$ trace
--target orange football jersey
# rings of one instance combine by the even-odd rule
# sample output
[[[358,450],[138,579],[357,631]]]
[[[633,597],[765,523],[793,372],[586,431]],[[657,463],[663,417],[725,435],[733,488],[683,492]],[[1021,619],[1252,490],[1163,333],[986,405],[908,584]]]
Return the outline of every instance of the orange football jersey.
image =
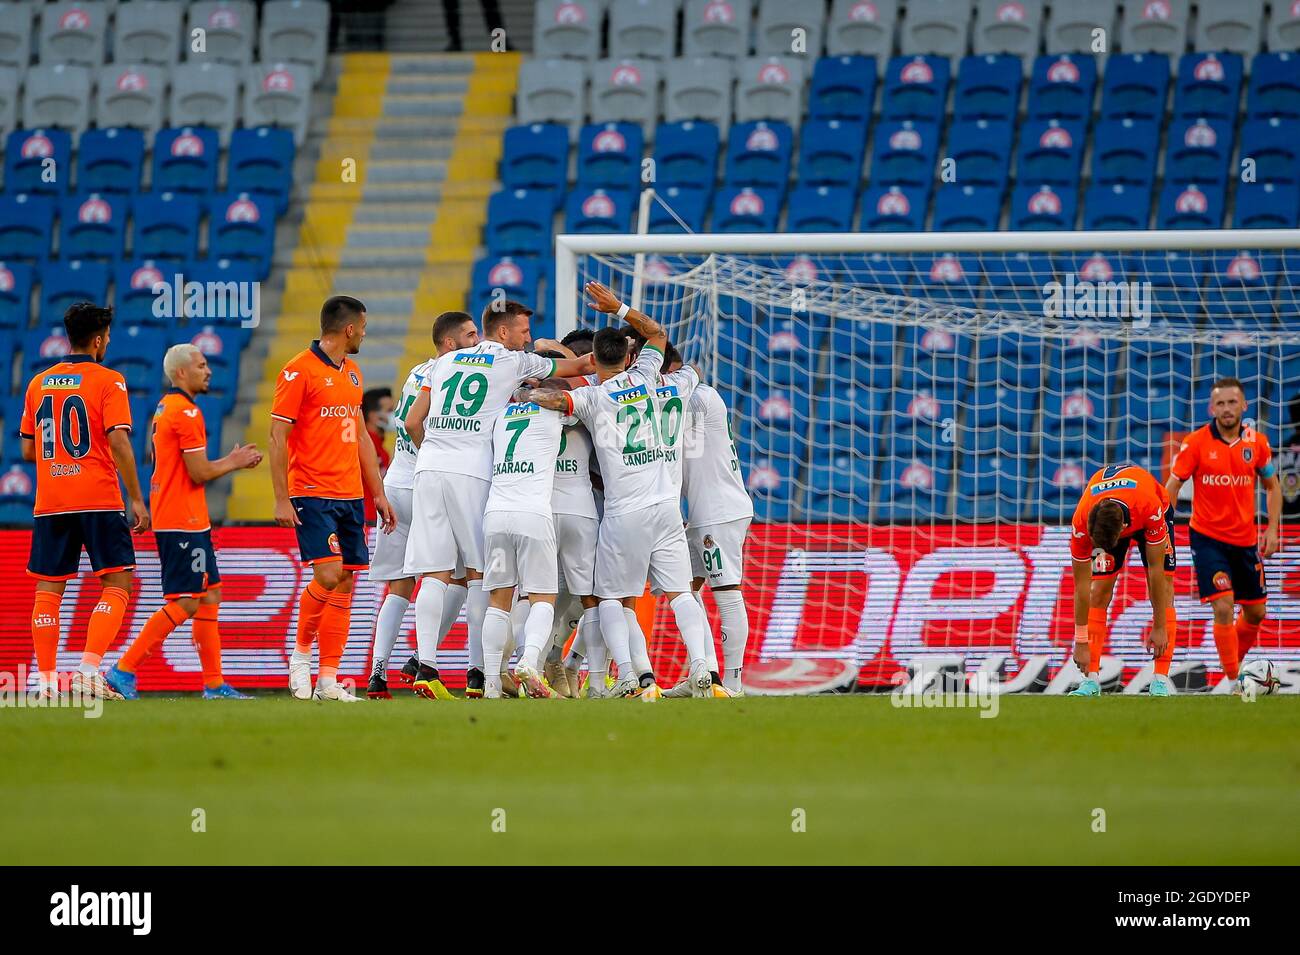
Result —
[[[294,424],[287,437],[289,495],[346,500],[363,498],[359,440],[368,440],[361,413],[362,379],[358,366],[346,356],[341,365],[335,365],[316,342],[288,362],[277,377],[271,412],[272,416]]]
[[[1102,468],[1092,475],[1074,512],[1072,520],[1071,553],[1074,559],[1087,560],[1093,556],[1093,544],[1087,529],[1089,514],[1096,505],[1106,500],[1116,500],[1123,506],[1128,516],[1128,526],[1120,540],[1141,535],[1145,544],[1158,544],[1167,538],[1166,514],[1168,510],[1168,495],[1157,479],[1143,468],[1133,465],[1113,465]]]
[[[1239,546],[1255,546],[1258,537],[1256,491],[1257,478],[1273,475],[1272,451],[1265,435],[1252,428],[1243,427],[1237,439],[1230,444],[1220,436],[1216,423],[1211,422],[1187,436],[1174,459],[1171,470],[1180,481],[1194,480],[1191,527],[1201,533],[1216,540]]]
[[[191,480],[183,455],[194,453],[206,454],[207,439],[205,422],[201,411],[190,396],[180,389],[173,388],[164,395],[156,408],[152,422],[153,431],[154,469],[151,487],[150,503],[153,530],[202,531],[211,528],[204,485]]]

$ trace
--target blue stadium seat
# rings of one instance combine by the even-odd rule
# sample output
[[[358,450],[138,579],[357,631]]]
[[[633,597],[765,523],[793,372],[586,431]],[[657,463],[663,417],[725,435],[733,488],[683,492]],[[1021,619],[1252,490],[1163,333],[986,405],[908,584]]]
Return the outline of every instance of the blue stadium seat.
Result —
[[[859,222],[859,231],[870,232],[911,232],[922,231],[925,222],[929,199],[929,191],[923,188],[891,186],[878,186],[864,191]]]
[[[1153,186],[1160,140],[1160,122],[1126,118],[1103,121],[1098,124],[1094,139],[1092,165],[1094,185]]]
[[[960,63],[954,97],[953,116],[957,121],[986,120],[1004,120],[1017,114],[1023,73],[1022,60],[1017,56],[1006,54],[965,56]]]
[[[772,316],[769,321],[755,327],[753,360],[755,373],[763,380],[779,388],[802,385],[813,379],[820,356],[817,346],[817,336],[806,314],[792,315],[787,312],[784,317]]]
[[[997,398],[1003,390],[1012,389],[1011,393],[1032,395],[1035,403],[1043,378],[1044,351],[1042,339],[1033,335],[1024,335],[1013,332],[1004,332],[998,335],[980,336],[971,375],[978,389],[991,390],[993,398]],[[991,284],[995,277],[1004,274],[988,272],[986,276]],[[986,309],[993,298],[987,292],[984,299]],[[1033,294],[1041,298],[1040,286],[1033,287]],[[1023,310],[1023,306],[1016,302],[1017,310]]]
[[[20,386],[20,391],[18,395],[0,397],[0,416],[4,421],[3,438],[0,442],[1,458],[6,461],[19,461],[22,456],[19,432],[25,399],[25,391],[29,378],[43,370],[43,367],[30,375],[24,374]]]
[[[845,423],[831,420],[823,416],[823,410],[819,404],[818,421],[814,429],[813,438],[814,448],[833,448],[836,453],[849,455],[860,460],[869,460],[879,456],[879,434],[873,429],[874,419],[864,418],[859,422]]]
[[[30,306],[34,277],[32,266],[26,263],[0,261],[0,330],[7,329],[11,330],[26,328],[31,316]],[[3,385],[9,380],[0,376],[0,394],[4,389]]]
[[[606,187],[635,190],[639,187],[644,138],[640,124],[610,122],[583,126],[579,139],[577,170],[577,181],[579,188]]]
[[[1277,117],[1283,119],[1300,119],[1300,57],[1294,52],[1282,52],[1257,53],[1251,60],[1251,72],[1247,100],[1247,114],[1250,119],[1265,119]]]
[[[937,451],[932,457],[902,458],[887,459],[882,471],[880,493],[876,511],[876,519],[894,521],[923,520],[944,517],[948,511],[948,498],[953,478],[953,449],[948,447]]]
[[[728,186],[719,190],[714,197],[712,211],[712,232],[776,232],[782,198],[781,193],[775,189],[758,189]]]
[[[1222,251],[1213,253],[1206,274],[1205,311],[1211,324],[1224,328],[1253,328],[1263,323],[1271,325],[1275,319],[1276,284],[1284,260],[1278,253],[1267,251],[1241,250],[1236,252]]]
[[[798,168],[799,182],[806,185],[838,185],[856,188],[861,180],[867,132],[866,123],[862,121],[833,119],[829,120],[809,120],[802,125]]]
[[[1233,128],[1231,123],[1204,119],[1174,120],[1169,129],[1165,174],[1167,182],[1181,184],[1222,185],[1226,178],[1233,149]]]
[[[847,186],[822,186],[797,186],[790,195],[786,231],[796,233],[831,232],[851,232],[851,225],[856,203],[856,190]]]
[[[1085,121],[1091,117],[1097,74],[1096,60],[1088,54],[1050,54],[1037,57],[1034,63],[1029,87],[1027,116],[1030,121],[1043,121],[1054,119],[1065,121]]]
[[[486,244],[490,255],[549,255],[552,232],[552,198],[547,190],[504,189],[493,194],[489,199],[486,227]]]
[[[933,231],[943,232],[996,231],[999,225],[1004,189],[997,187],[945,184],[938,188],[935,201]]]
[[[935,178],[935,166],[941,131],[934,123],[906,120],[899,122],[885,122],[878,125],[875,134],[870,167],[870,179],[873,186],[886,186],[897,185],[928,188]]]
[[[201,214],[200,199],[196,195],[170,191],[141,194],[136,198],[133,213],[133,254],[135,258],[178,261],[189,261],[197,255]]]
[[[869,452],[881,433],[890,398],[889,385],[882,388],[854,384],[853,378],[843,380],[817,400],[817,418],[819,426],[838,431],[855,430],[853,447]],[[818,441],[816,447],[828,446],[823,442]]]
[[[805,392],[780,388],[767,388],[751,396],[741,416],[741,427],[737,437],[738,451],[741,445],[748,447],[749,455],[780,459],[804,460],[807,450],[807,443],[811,434],[811,399]]]
[[[101,303],[107,301],[110,272],[108,264],[89,260],[62,260],[45,264],[40,270],[41,292],[40,320],[42,324],[56,324],[62,322],[63,316],[69,306],[77,302],[87,301]]]
[[[704,222],[712,196],[711,192],[676,186],[670,186],[656,191],[656,200],[651,203],[648,231],[652,234],[679,234],[685,231],[696,233],[704,232]],[[678,218],[685,224],[685,230],[679,222]]]
[[[865,123],[870,119],[873,109],[877,76],[876,62],[873,57],[845,55],[819,58],[814,68],[810,87],[808,116],[814,120],[852,120]]]
[[[631,195],[626,190],[577,187],[567,198],[564,231],[577,234],[603,234],[626,233],[631,231],[633,204]]]
[[[163,128],[156,135],[153,148],[151,189],[155,192],[180,192],[195,193],[205,196],[216,192],[220,149],[218,131],[212,128],[199,126]]]
[[[140,130],[129,127],[113,127],[105,129],[86,130],[78,140],[77,177],[77,189],[84,193],[134,193],[140,189],[142,165],[145,154],[144,136]]]
[[[1017,185],[1023,187],[1045,184],[1063,188],[1078,186],[1081,162],[1086,143],[1086,126],[1080,123],[1049,120],[1045,122],[1028,122],[1022,130],[1017,157]]]
[[[832,321],[830,344],[832,359],[832,378],[838,383],[855,383],[863,387],[861,394],[879,395],[881,402],[878,408],[868,408],[873,415],[884,410],[884,403],[894,382],[896,337],[894,326],[885,323],[842,320]],[[863,403],[855,401],[854,408]]]
[[[1105,230],[1143,230],[1149,228],[1152,200],[1152,189],[1148,186],[1103,185],[1095,183],[1085,191],[1083,228],[1090,231]]]
[[[719,130],[715,124],[701,121],[686,121],[660,124],[656,132],[653,154],[657,181],[661,186],[677,185],[710,191],[715,180],[719,150]]]
[[[805,518],[815,521],[838,521],[861,520],[870,504],[872,492],[878,484],[873,463],[845,454],[837,454],[830,458],[820,457],[812,461],[808,470],[808,498],[805,508]]]
[[[30,193],[0,194],[0,260],[42,261],[49,255],[54,230],[55,204],[53,197]]]
[[[903,359],[899,377],[899,389],[902,394],[927,390],[944,400],[951,400],[959,392],[963,391],[970,376],[973,345],[971,338],[945,330],[914,327],[905,330]],[[941,290],[930,291],[937,283],[932,283],[926,290],[927,297],[937,298],[944,294],[955,296],[961,293]],[[973,256],[967,259],[978,283],[978,266]],[[948,261],[954,268],[958,260],[953,256]],[[974,289],[968,294],[974,298]]]
[[[1020,517],[1031,494],[1030,483],[1027,477],[1028,462],[1010,455],[994,454],[965,454],[959,467],[954,514],[958,520],[982,522],[1001,521],[1014,521]]]
[[[240,358],[246,340],[242,329],[212,324],[192,325],[182,334],[176,332],[175,337],[181,340],[187,339],[203,353],[213,370],[211,392],[224,408],[227,395],[232,405],[234,398],[233,390],[238,376]]]
[[[18,341],[20,337],[15,331],[7,328],[0,328],[0,398],[6,395],[15,387],[24,388],[27,382],[19,382],[15,385],[13,381],[13,370],[14,358],[18,351]]]
[[[1077,209],[1077,187],[1057,190],[1048,185],[1036,186],[1019,184],[1012,192],[1010,228],[1018,231],[1073,230]]]
[[[1160,121],[1164,117],[1170,79],[1170,67],[1168,58],[1162,54],[1150,53],[1112,54],[1107,61],[1103,85],[1100,119],[1134,118]]]
[[[1041,386],[1037,380],[1031,386],[1022,388],[991,382],[979,385],[961,398],[966,411],[964,423],[966,431],[975,432],[998,429],[1014,435],[1029,437],[1035,432]],[[964,436],[963,443],[973,442],[977,439]],[[1040,347],[1037,354],[1041,361],[1042,352]],[[998,352],[1003,356],[1009,352]]]
[[[789,180],[794,137],[789,126],[782,122],[762,120],[734,125],[730,131],[723,181],[729,186],[748,186],[784,190]]]
[[[32,193],[65,194],[68,186],[67,174],[71,169],[71,137],[66,130],[37,128],[39,129],[16,129],[9,133],[5,143],[4,186],[5,194]],[[53,166],[47,167],[45,163],[47,159],[53,160]],[[53,170],[54,176],[47,175],[47,168]]]
[[[791,499],[794,481],[794,468],[790,462],[750,457],[741,462],[743,471],[746,475],[747,488],[754,505],[755,517],[759,521],[782,522],[790,520],[792,515]]]
[[[1048,393],[1057,397],[1076,390],[1105,393],[1115,388],[1117,384],[1122,344],[1113,339],[1102,337],[1096,330],[1084,328],[1052,345],[1048,362]],[[1124,273],[1115,273],[1114,280],[1122,279]],[[1090,281],[1111,281],[1098,278]]]
[[[1300,147],[1297,143],[1297,136],[1300,132],[1300,122],[1273,117],[1266,119],[1252,119],[1243,123],[1241,135],[1241,158],[1248,158],[1254,162],[1255,183],[1294,183],[1300,180]]]
[[[567,126],[551,123],[537,123],[510,127],[505,131],[499,177],[507,188],[550,189],[562,192],[565,188],[568,165],[569,135]]]
[[[1161,191],[1157,215],[1157,229],[1216,229],[1222,227],[1224,207],[1224,190],[1222,185],[1201,185],[1191,184],[1184,186],[1168,181]]]
[[[1069,520],[1087,483],[1089,477],[1102,466],[1102,457],[1067,457],[1059,455],[1041,457],[1039,465],[1038,488],[1029,505],[1029,517],[1033,519],[1056,523]]]
[[[966,253],[957,255],[949,254],[917,254],[912,257],[914,271],[918,278],[918,295],[930,301],[974,308],[978,303],[982,277],[981,265],[977,255]]]
[[[1244,229],[1271,228],[1295,228],[1300,210],[1300,187],[1293,183],[1256,183],[1240,183],[1237,189],[1233,228]]]
[[[1042,453],[1046,459],[1075,458],[1104,459],[1107,455],[1108,442],[1107,429],[1108,416],[1107,403],[1108,390],[1103,386],[1088,388],[1074,388],[1064,392],[1050,391],[1044,397]]]
[[[1278,359],[1278,379],[1279,387],[1274,399],[1270,415],[1270,424],[1283,424],[1289,428],[1300,427],[1300,346],[1288,345],[1282,346]]]
[[[494,289],[501,288],[506,298],[526,302],[536,302],[540,273],[536,260],[488,255],[478,260],[473,267],[471,286],[471,294],[475,303],[475,315],[481,306],[481,301],[492,297]]]
[[[0,474],[0,523],[30,526],[33,522],[33,509],[35,505],[35,464],[11,459],[4,466],[4,470]]]
[[[1208,259],[1201,253],[1171,250],[1161,253],[1143,253],[1138,268],[1141,280],[1151,284],[1153,321],[1169,325],[1185,326],[1199,322],[1204,312],[1201,291]]]
[[[257,265],[259,279],[265,279],[269,272],[274,247],[275,221],[273,205],[265,198],[247,193],[228,193],[213,197],[211,204],[209,231],[208,254],[211,258],[241,259]]]
[[[117,266],[114,275],[114,307],[115,321],[123,326],[141,325],[170,329],[175,326],[175,317],[170,315],[171,308],[166,316],[155,315],[154,308],[157,297],[153,290],[158,283],[165,283],[168,287],[167,295],[175,282],[175,274],[179,269],[178,264],[151,260],[144,260]]]
[[[199,323],[209,323],[240,327],[246,342],[252,327],[243,327],[244,315],[240,312],[250,310],[257,304],[252,295],[254,290],[253,283],[261,278],[261,265],[255,261],[211,256],[207,259],[194,262],[184,268],[184,277],[187,282],[192,281],[210,288],[217,285],[232,288],[239,296],[238,301],[232,302],[227,299],[223,301],[205,302],[203,315],[188,315],[189,326]]]
[[[1261,400],[1271,395],[1275,373],[1272,354],[1266,350],[1262,354],[1260,348],[1252,342],[1235,343],[1230,333],[1213,344],[1201,344],[1198,349],[1198,372],[1194,380],[1193,403],[1195,410],[1207,409],[1213,383],[1222,377],[1235,376],[1242,382],[1248,399]]]
[[[983,302],[984,308],[1005,310],[1010,312],[1042,315],[1042,289],[1047,283],[1055,280],[1055,268],[1050,255],[1046,253],[1019,252],[1002,255],[985,256],[984,270],[987,287]]]
[[[1173,117],[1179,119],[1192,119],[1203,117],[1225,121],[1235,121],[1240,111],[1239,106],[1244,63],[1240,54],[1228,52],[1199,52],[1185,54],[1180,60],[1174,99]]]
[[[129,198],[119,194],[90,194],[66,198],[61,205],[60,256],[65,259],[118,259],[123,255],[129,206]]]
[[[887,122],[908,120],[929,122],[937,125],[943,117],[947,99],[951,70],[948,58],[933,56],[898,56],[891,59],[886,72],[881,109],[881,120]]]
[[[231,192],[245,192],[273,200],[277,216],[287,211],[292,184],[295,149],[292,131],[284,128],[264,126],[236,130],[231,137],[227,163],[227,190]]]
[[[162,384],[162,356],[171,343],[167,334],[159,329],[142,326],[127,326],[117,330],[111,337],[110,345],[105,358],[105,365],[123,374],[130,395],[156,399]]]
[[[1014,128],[1011,120],[977,120],[953,122],[949,128],[946,155],[954,160],[955,184],[989,187],[1005,190],[1010,176],[1010,166]]]
[[[25,388],[28,381],[33,377],[59,361],[70,352],[70,347],[62,321],[62,312],[55,321],[49,322],[42,322],[41,326],[26,332],[22,338],[21,379],[20,388]]]
[[[848,257],[845,262],[846,272],[852,279],[860,284],[893,294],[911,294],[915,277],[912,271],[912,264],[909,256],[897,253],[891,254],[876,252],[860,258]]]
[[[152,468],[146,464],[148,446],[152,435],[151,421],[158,404],[160,387],[156,385],[153,394],[136,393],[129,397],[129,407],[132,421],[131,444],[136,457],[139,474],[143,487],[148,488],[148,479],[145,475],[146,470],[151,476]]]

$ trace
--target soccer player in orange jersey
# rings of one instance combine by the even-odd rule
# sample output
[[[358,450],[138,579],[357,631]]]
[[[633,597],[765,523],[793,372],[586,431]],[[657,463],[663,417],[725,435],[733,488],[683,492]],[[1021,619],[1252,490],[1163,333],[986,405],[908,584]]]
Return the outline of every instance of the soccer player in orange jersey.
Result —
[[[204,417],[193,397],[208,391],[212,373],[204,354],[193,344],[176,344],[165,353],[162,367],[173,387],[161,398],[153,418],[154,475],[151,484],[151,517],[160,560],[165,605],[152,615],[120,660],[104,677],[125,699],[137,699],[136,673],[141,663],[184,621],[193,618],[192,635],[202,665],[205,699],[249,699],[224,681],[221,670],[218,619],[221,585],[212,539],[204,485],[238,469],[256,467],[263,458],[254,445],[235,446],[228,456],[209,462]]]
[[[1259,628],[1265,616],[1267,592],[1262,560],[1278,552],[1282,501],[1281,485],[1276,475],[1271,447],[1264,434],[1242,424],[1248,405],[1240,381],[1229,376],[1216,382],[1211,392],[1209,409],[1213,420],[1187,437],[1174,460],[1166,487],[1170,502],[1175,502],[1185,482],[1194,481],[1190,541],[1200,600],[1213,606],[1213,635],[1225,677],[1237,681],[1243,658],[1258,639]],[[1267,526],[1260,542],[1256,520],[1256,481],[1266,490]],[[1234,604],[1241,604],[1242,610],[1234,624]]]
[[[381,481],[374,445],[365,432],[361,409],[363,391],[361,371],[353,360],[366,334],[365,304],[350,296],[333,296],[321,307],[320,338],[288,362],[277,377],[271,412],[270,459],[277,525],[295,528],[302,559],[312,567],[313,578],[301,596],[295,646],[289,665],[289,687],[294,698],[354,702],[358,699],[337,681],[338,666],[347,641],[355,573],[369,565],[363,502],[363,481],[370,491],[385,534],[392,531],[395,520]],[[311,646],[318,639],[320,647],[318,681],[313,695],[310,670]]]
[[[81,664],[70,685],[76,693],[120,700],[98,671],[103,655],[118,634],[132,587],[135,558],[131,534],[147,530],[149,523],[130,442],[131,422],[126,385],[122,375],[101,365],[109,343],[113,309],[84,302],[71,305],[63,317],[71,350],[68,356],[32,379],[27,388],[20,428],[23,458],[37,463],[37,486],[28,574],[37,579],[31,624],[42,697],[58,694],[56,664],[60,627],[60,605],[67,581],[76,576],[83,546],[103,588],[89,620]],[[119,475],[130,499],[131,523],[124,515]]]
[[[1107,613],[1116,582],[1133,540],[1139,540],[1153,614],[1153,626],[1143,645],[1155,655],[1154,674],[1148,690],[1152,696],[1170,696],[1168,673],[1174,649],[1175,619],[1172,582],[1176,567],[1172,522],[1165,488],[1147,471],[1134,465],[1115,465],[1102,468],[1090,478],[1072,518],[1071,552],[1073,566],[1075,632],[1074,659],[1085,678],[1071,696],[1100,696],[1099,666],[1107,635]]]

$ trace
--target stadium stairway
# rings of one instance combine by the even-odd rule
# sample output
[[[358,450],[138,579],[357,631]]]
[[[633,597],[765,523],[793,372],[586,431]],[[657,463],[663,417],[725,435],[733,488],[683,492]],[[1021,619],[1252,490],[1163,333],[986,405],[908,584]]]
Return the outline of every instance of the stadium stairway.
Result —
[[[244,439],[265,446],[275,378],[283,364],[317,335],[320,303],[331,294],[354,294],[368,305],[367,337],[358,358],[367,387],[397,386],[408,368],[431,354],[431,319],[443,310],[463,307],[500,153],[503,129],[510,123],[518,65],[517,54],[417,54],[355,53],[344,56],[334,103],[304,211],[298,242],[285,276],[283,301],[260,370],[248,380],[257,382]],[[261,470],[236,474],[227,513],[231,522],[269,519],[273,501],[268,474]],[[346,160],[355,160],[355,182],[345,176]]]

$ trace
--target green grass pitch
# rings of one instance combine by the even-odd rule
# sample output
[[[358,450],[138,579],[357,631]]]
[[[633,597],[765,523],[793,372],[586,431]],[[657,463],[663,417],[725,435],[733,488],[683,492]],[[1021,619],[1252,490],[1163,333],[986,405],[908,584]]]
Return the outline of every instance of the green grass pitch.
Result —
[[[0,856],[7,864],[508,863],[790,863],[1295,864],[1300,856],[1294,797],[1300,786],[1300,699],[1271,697],[1247,705],[1233,698],[1007,698],[991,720],[972,709],[899,709],[885,695],[826,698],[749,698],[735,701],[430,703],[410,698],[351,706],[299,702],[275,695],[244,703],[168,698],[107,705],[101,719],[87,721],[77,710],[10,710],[0,713],[0,759],[8,781],[0,790]],[[195,809],[203,809],[206,832],[194,832]],[[806,831],[794,832],[801,809]]]

